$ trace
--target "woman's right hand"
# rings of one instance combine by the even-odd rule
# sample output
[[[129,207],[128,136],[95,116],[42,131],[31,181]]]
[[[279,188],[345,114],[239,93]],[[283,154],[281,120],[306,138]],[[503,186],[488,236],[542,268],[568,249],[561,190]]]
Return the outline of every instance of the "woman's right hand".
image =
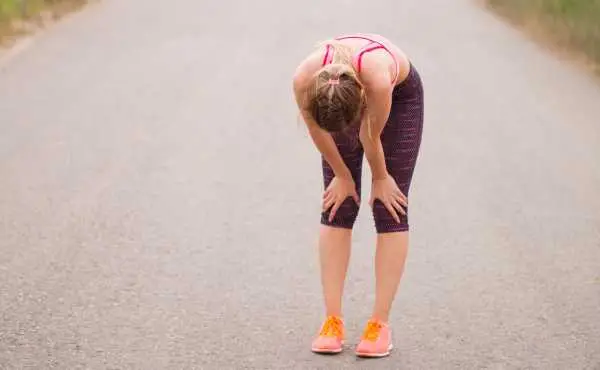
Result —
[[[352,178],[344,178],[335,176],[330,183],[323,195],[323,211],[326,211],[331,208],[331,211],[329,217],[329,222],[332,222],[336,213],[342,204],[348,197],[352,197],[358,205],[360,202],[359,197],[357,193],[355,183]]]

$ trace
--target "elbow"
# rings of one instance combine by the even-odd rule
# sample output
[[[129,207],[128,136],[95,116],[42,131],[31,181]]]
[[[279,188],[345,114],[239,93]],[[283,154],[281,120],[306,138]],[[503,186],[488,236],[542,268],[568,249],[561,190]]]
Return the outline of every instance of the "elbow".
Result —
[[[377,130],[373,130],[373,129],[371,125],[367,125],[361,129],[359,133],[359,139],[363,146],[372,146],[377,143],[380,137],[380,135]]]

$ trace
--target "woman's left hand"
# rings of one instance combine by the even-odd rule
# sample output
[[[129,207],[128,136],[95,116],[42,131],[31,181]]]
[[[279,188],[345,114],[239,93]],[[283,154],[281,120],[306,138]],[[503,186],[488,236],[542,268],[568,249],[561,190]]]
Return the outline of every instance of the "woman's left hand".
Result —
[[[406,216],[406,211],[402,208],[408,206],[408,201],[406,196],[402,192],[391,175],[387,174],[386,178],[373,180],[370,203],[371,207],[373,207],[375,199],[379,199],[394,218],[397,223],[400,223],[399,213]]]

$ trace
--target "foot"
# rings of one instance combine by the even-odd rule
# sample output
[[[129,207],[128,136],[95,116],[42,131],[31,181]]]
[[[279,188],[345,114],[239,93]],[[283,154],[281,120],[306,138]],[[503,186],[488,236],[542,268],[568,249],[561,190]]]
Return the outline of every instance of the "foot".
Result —
[[[328,316],[322,326],[319,334],[312,344],[312,351],[318,353],[334,354],[342,352],[345,333],[343,320],[339,317],[335,316]]]
[[[391,336],[391,330],[387,324],[379,320],[371,319],[367,323],[360,342],[356,349],[356,355],[360,357],[376,357],[376,358],[388,356],[393,347]]]

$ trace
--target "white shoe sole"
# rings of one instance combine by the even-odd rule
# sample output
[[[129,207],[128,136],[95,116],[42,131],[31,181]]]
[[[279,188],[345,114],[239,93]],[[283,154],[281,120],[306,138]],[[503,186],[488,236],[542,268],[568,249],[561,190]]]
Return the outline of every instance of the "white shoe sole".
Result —
[[[312,348],[312,352],[320,354],[337,354],[342,352],[343,350],[343,348],[332,350],[334,349],[328,350],[330,349],[322,349]]]
[[[322,354],[337,354],[342,352],[343,350],[343,346],[345,345],[345,341],[342,341],[341,343],[342,347],[338,349],[329,349],[311,348],[311,351],[315,353]]]
[[[356,354],[358,357],[369,358],[380,358],[384,357],[389,356],[393,348],[393,346],[391,343],[387,351],[383,353],[366,353],[356,352]]]

